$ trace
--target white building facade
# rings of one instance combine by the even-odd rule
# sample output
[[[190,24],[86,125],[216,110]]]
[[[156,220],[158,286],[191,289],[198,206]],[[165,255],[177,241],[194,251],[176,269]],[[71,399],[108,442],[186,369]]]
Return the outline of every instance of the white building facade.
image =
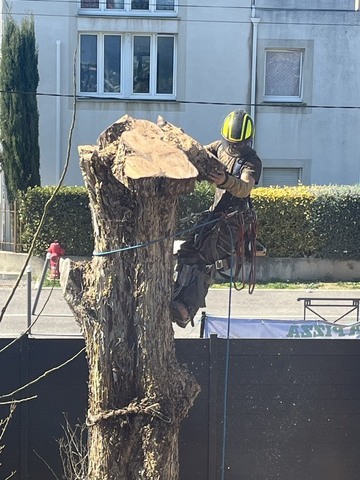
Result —
[[[34,14],[36,36],[39,49],[39,75],[38,102],[40,117],[41,179],[43,185],[52,185],[58,182],[66,161],[69,135],[76,101],[75,124],[71,140],[70,161],[64,184],[83,185],[77,149],[78,145],[94,144],[101,131],[125,114],[154,121],[161,115],[204,144],[218,138],[222,118],[234,108],[244,108],[254,117],[256,128],[255,147],[264,164],[262,184],[354,184],[360,180],[360,27],[359,5],[356,0],[225,0],[199,0],[195,2],[171,0],[96,0],[20,1],[14,0],[11,13],[16,20],[30,11]]]

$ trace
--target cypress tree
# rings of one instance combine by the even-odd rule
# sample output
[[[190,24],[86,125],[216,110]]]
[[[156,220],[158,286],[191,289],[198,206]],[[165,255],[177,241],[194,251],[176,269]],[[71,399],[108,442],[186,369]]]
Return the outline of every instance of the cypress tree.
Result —
[[[1,165],[4,175],[9,201],[15,200],[18,191],[24,191],[29,187],[40,185],[40,179],[39,123],[39,117],[36,94],[39,81],[38,66],[38,53],[36,44],[34,23],[33,16],[24,17],[18,25],[9,13],[4,20],[1,50],[0,73],[0,126],[2,151],[1,156]]]

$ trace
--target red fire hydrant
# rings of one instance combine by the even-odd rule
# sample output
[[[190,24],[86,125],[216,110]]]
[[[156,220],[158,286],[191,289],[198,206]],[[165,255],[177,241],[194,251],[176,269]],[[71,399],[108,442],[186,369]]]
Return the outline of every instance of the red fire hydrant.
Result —
[[[50,279],[59,279],[60,277],[60,272],[59,267],[60,257],[64,255],[65,251],[57,239],[52,243],[51,243],[47,251],[50,253]]]

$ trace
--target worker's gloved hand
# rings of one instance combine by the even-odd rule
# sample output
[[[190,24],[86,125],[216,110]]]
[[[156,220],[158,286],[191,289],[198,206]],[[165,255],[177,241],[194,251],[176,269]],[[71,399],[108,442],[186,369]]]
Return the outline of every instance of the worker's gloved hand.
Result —
[[[217,185],[220,185],[225,184],[228,178],[228,176],[227,172],[223,171],[219,172],[220,171],[217,172],[213,171],[215,172],[210,172],[208,176],[208,179]]]

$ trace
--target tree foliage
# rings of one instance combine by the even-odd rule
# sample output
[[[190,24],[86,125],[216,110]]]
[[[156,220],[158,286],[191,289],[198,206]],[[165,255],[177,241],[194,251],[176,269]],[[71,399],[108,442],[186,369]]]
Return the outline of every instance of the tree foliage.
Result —
[[[28,187],[40,186],[40,156],[38,135],[39,131],[39,117],[36,94],[39,81],[38,66],[38,53],[36,43],[34,21],[32,16],[24,17],[18,25],[9,12],[4,18],[1,51],[0,74],[0,126],[2,150],[1,155],[1,168],[4,173],[9,202],[13,201],[16,197],[18,191],[25,191]]]

